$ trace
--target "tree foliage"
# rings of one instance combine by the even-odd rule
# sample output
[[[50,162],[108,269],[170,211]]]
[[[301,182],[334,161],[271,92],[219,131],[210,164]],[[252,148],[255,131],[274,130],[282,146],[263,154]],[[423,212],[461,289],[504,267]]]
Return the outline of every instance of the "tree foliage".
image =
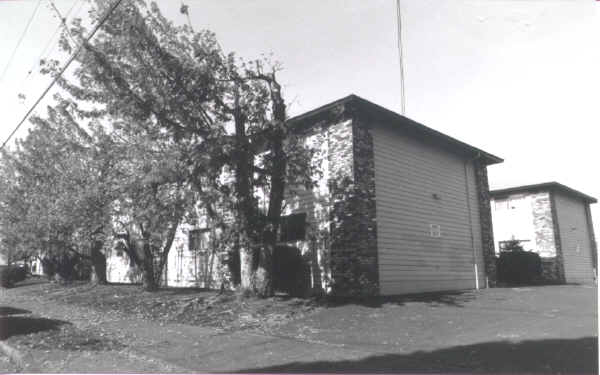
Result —
[[[14,155],[4,155],[2,174],[19,177],[5,186],[11,193],[1,199],[3,205],[9,205],[12,217],[19,217],[20,233],[31,224],[30,240],[6,237],[5,242],[15,241],[31,249],[41,249],[50,237],[64,242],[61,247],[78,252],[83,243],[90,247],[90,254],[98,255],[109,234],[120,233],[132,262],[143,269],[145,289],[156,290],[176,230],[196,204],[203,208],[230,251],[239,252],[241,261],[241,286],[264,296],[272,295],[272,258],[277,242],[279,223],[285,196],[296,185],[312,186],[311,153],[301,142],[301,135],[287,123],[287,108],[277,76],[280,66],[266,58],[247,62],[222,51],[213,33],[207,30],[195,31],[188,25],[178,26],[164,17],[155,2],[148,5],[142,0],[128,0],[118,6],[91,42],[84,40],[88,31],[78,19],[69,27],[73,40],[63,36],[60,47],[67,52],[74,50],[75,44],[84,46],[76,58],[77,66],[71,77],[61,77],[58,82],[63,91],[46,118],[34,118],[35,127]],[[90,15],[96,22],[108,10],[108,2],[95,0]],[[55,75],[59,72],[57,61],[46,61],[43,67],[43,73]],[[18,190],[28,198],[13,202]],[[4,230],[9,231],[11,219],[2,222]]]
[[[16,258],[38,257],[43,258],[56,257],[67,252],[74,253],[90,261],[97,255],[92,251],[93,243],[103,243],[106,236],[106,227],[110,222],[108,209],[111,201],[111,183],[107,178],[110,165],[103,146],[105,135],[101,127],[92,128],[90,133],[81,128],[68,113],[65,102],[49,109],[47,118],[32,117],[32,127],[25,139],[18,142],[14,152],[3,152],[1,165],[2,171],[0,201],[3,211],[0,228],[5,249],[19,255]],[[103,282],[105,278],[101,272],[98,281]]]

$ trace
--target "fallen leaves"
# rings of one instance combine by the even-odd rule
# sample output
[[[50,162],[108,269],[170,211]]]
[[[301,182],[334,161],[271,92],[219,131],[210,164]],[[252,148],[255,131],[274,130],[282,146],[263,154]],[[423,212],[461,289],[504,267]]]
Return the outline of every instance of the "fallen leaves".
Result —
[[[125,347],[122,343],[115,339],[105,336],[105,334],[96,332],[92,330],[83,330],[69,324],[70,325],[64,325],[57,329],[43,331],[25,335],[12,336],[8,341],[13,344],[31,349],[48,351],[53,350],[78,351],[103,351],[118,350]]]
[[[242,298],[232,292],[221,293],[198,289],[166,288],[154,293],[143,292],[138,285],[119,284],[90,286],[86,283],[74,283],[69,285],[47,284],[29,292],[33,296],[42,297],[49,301],[83,306],[92,309],[85,324],[101,326],[111,315],[118,319],[128,318],[155,321],[159,324],[176,323],[211,327],[226,331],[249,329],[268,329],[309,314],[320,307],[315,301],[279,296],[265,299],[255,298]]]

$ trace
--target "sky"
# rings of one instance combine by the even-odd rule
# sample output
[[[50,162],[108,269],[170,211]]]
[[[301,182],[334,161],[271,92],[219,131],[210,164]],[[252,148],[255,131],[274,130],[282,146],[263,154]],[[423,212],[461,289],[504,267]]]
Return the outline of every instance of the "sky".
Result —
[[[404,56],[406,116],[442,132],[503,158],[505,162],[488,168],[491,189],[551,181],[557,181],[600,199],[599,141],[600,109],[600,0],[401,0],[403,52]],[[280,76],[293,116],[353,93],[397,112],[401,109],[400,71],[397,43],[396,0],[314,0],[292,1],[266,0],[184,0],[189,6],[192,25],[195,29],[207,28],[215,32],[222,47],[250,60],[271,53],[285,67]],[[50,38],[60,23],[46,0],[42,0],[30,27],[0,83],[0,139],[5,139],[50,81],[35,70],[29,74],[47,44],[50,56],[66,61]],[[0,0],[0,75],[4,69],[38,0]],[[85,16],[88,5],[81,0],[53,0],[62,15],[70,11],[69,18]],[[180,0],[158,0],[159,6],[167,17],[179,24],[187,21],[179,12]],[[600,236],[600,209],[596,203],[592,208],[596,237]],[[16,135],[26,135],[27,123]],[[18,92],[26,95],[24,100],[17,97]]]

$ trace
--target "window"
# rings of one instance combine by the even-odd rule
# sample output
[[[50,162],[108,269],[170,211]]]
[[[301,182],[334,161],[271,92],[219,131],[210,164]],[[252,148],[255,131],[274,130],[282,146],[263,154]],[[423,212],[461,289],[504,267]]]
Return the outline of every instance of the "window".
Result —
[[[203,237],[203,233],[207,231],[205,230],[197,229],[195,230],[190,230],[188,236],[188,247],[189,251],[199,251],[204,249]]]
[[[306,235],[306,213],[300,213],[298,214],[294,214],[281,217],[280,226],[280,242],[292,242],[297,241],[304,240]]]

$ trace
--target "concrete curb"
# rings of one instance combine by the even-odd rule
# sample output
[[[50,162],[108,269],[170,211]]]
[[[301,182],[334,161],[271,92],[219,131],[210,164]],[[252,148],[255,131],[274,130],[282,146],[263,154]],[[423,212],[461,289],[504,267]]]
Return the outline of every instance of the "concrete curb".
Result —
[[[22,369],[25,367],[24,356],[20,351],[10,346],[3,341],[0,341],[0,351],[1,351],[16,365],[20,368]]]

